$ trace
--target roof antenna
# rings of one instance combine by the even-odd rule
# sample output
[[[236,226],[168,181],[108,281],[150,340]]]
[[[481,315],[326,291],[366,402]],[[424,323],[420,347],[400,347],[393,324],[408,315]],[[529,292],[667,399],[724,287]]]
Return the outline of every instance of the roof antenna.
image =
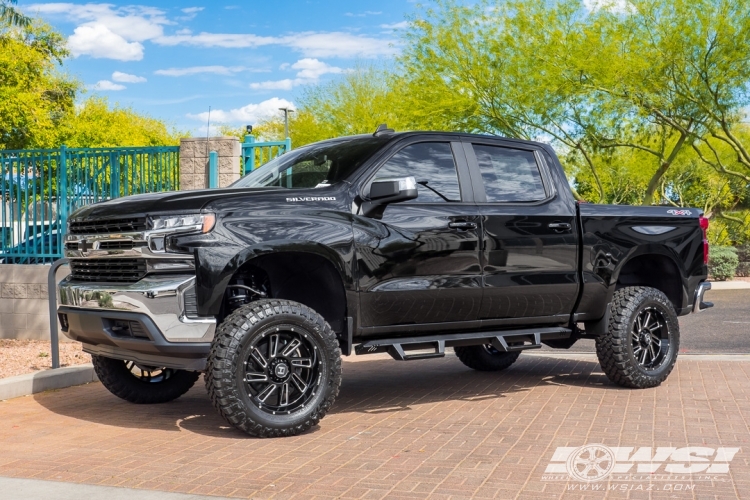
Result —
[[[390,134],[396,132],[392,129],[388,128],[386,124],[385,123],[380,125],[379,125],[373,135],[374,136],[376,137],[381,135]]]

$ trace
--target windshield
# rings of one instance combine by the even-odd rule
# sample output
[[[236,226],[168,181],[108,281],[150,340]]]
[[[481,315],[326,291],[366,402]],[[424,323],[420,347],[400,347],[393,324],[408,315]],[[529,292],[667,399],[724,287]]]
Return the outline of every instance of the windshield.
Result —
[[[388,142],[389,137],[361,137],[311,144],[282,155],[272,160],[238,180],[230,187],[265,187],[308,188],[323,187],[334,184],[346,178],[379,149]]]

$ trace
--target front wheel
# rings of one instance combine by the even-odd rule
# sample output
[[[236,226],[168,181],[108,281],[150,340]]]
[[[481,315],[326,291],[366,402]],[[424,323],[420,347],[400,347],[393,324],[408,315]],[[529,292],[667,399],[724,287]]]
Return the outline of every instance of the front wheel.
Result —
[[[341,381],[341,352],[335,335],[324,319],[309,307],[292,301],[264,299],[243,306],[234,311],[218,328],[208,358],[206,377],[206,386],[213,404],[228,423],[251,435],[261,437],[291,436],[303,432],[319,422],[331,407],[338,393]]]
[[[668,377],[675,365],[679,348],[679,325],[675,311],[669,299],[660,291],[653,288],[640,286],[623,288],[615,292],[610,308],[610,316],[608,332],[596,339],[596,351],[602,369],[609,379],[619,385],[631,388],[648,388],[658,386]]]
[[[201,373],[175,369],[142,365],[132,362],[92,355],[92,362],[97,376],[104,386],[113,394],[129,402],[139,404],[155,404],[168,402],[177,399],[188,391],[195,384]]]

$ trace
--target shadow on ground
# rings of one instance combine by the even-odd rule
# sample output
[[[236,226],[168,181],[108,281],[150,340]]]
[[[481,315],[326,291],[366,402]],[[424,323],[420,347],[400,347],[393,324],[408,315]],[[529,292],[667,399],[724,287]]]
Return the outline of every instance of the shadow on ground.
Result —
[[[415,406],[456,400],[477,401],[504,397],[508,394],[532,390],[536,386],[555,385],[597,387],[608,390],[620,390],[609,382],[594,361],[522,355],[510,369],[502,372],[478,372],[467,368],[458,361],[454,354],[450,353],[444,359],[403,362],[381,359],[343,363],[344,375],[342,388],[330,415],[354,412],[374,414],[409,411]],[[137,405],[125,402],[112,395],[98,383],[34,395],[34,399],[51,412],[73,418],[110,426],[180,432],[184,430],[211,437],[237,438],[245,436],[227,424],[214,410],[200,378],[195,387],[177,401],[156,405]]]

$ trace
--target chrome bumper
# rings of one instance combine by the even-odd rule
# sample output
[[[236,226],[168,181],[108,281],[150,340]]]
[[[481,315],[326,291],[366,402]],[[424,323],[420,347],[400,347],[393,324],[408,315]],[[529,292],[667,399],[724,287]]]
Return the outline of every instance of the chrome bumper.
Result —
[[[214,318],[190,319],[185,314],[185,293],[195,286],[195,277],[182,275],[146,277],[136,283],[120,285],[71,282],[68,277],[58,284],[60,310],[94,314],[104,318],[110,313],[115,317],[126,313],[130,316],[143,316],[148,317],[167,343],[192,342],[211,342],[215,330],[216,322]]]
[[[693,312],[696,313],[709,308],[713,307],[713,303],[709,302],[704,302],[703,299],[705,292],[711,289],[711,282],[701,282],[696,289],[693,308]]]

